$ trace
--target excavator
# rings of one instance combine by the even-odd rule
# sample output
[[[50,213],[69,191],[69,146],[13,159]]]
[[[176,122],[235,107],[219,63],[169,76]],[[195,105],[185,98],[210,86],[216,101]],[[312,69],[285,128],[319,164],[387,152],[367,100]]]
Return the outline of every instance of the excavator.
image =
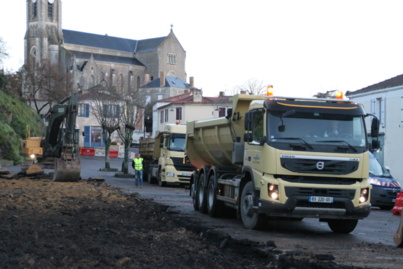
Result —
[[[21,146],[21,152],[32,159],[27,164],[23,165],[23,170],[27,171],[32,170],[46,168],[54,168],[53,181],[62,182],[76,182],[80,180],[80,161],[78,158],[78,133],[75,128],[78,109],[78,98],[77,93],[74,93],[59,102],[50,109],[50,115],[45,137],[30,137],[29,132],[29,127],[27,127],[27,140],[22,141]]]

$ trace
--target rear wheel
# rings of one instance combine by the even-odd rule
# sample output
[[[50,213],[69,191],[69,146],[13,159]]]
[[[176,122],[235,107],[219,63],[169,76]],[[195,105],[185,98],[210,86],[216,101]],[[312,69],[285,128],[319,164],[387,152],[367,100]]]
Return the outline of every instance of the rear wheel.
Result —
[[[336,219],[334,220],[330,220],[328,221],[328,225],[333,232],[340,233],[348,234],[354,230],[358,222],[359,221],[355,219],[353,220]]]
[[[261,214],[257,212],[253,209],[255,197],[255,193],[253,188],[253,184],[250,180],[243,189],[241,198],[240,203],[240,213],[243,224],[245,228],[249,229],[258,230],[263,228],[266,219],[265,215]]]
[[[199,208],[198,194],[198,190],[197,186],[194,181],[193,179],[193,181],[190,188],[191,188],[191,194],[194,211],[195,210],[197,211]]]
[[[203,213],[207,213],[207,199],[206,195],[204,177],[204,173],[201,173],[198,182],[198,199],[199,211]]]
[[[215,185],[214,175],[212,175],[209,180],[207,191],[207,208],[208,214],[212,217],[221,217],[223,213],[223,209],[224,205],[221,201],[217,200],[217,189]]]

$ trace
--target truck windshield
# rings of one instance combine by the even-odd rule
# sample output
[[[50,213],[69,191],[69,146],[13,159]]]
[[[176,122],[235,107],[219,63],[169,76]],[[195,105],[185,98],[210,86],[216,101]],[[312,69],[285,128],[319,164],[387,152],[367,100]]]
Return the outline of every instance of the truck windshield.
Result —
[[[334,152],[343,152],[356,153],[365,151],[367,146],[366,137],[366,133],[363,116],[310,112],[296,112],[295,110],[286,112],[274,111],[269,112],[267,117],[268,135],[268,143],[274,147],[288,150],[293,149],[296,143],[299,143],[299,150]]]
[[[168,148],[169,150],[176,151],[184,151],[185,147],[185,135],[183,134],[172,134],[169,139]]]

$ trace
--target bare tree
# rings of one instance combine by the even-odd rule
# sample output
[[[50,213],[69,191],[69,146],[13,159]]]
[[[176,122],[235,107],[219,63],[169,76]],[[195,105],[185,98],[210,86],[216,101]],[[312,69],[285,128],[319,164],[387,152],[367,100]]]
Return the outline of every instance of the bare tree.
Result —
[[[250,79],[243,84],[237,87],[240,93],[241,92],[245,92],[250,95],[258,95],[265,94],[266,84],[265,85],[263,81],[260,81],[256,79]]]
[[[3,60],[7,58],[9,56],[6,48],[6,44],[4,40],[0,37],[0,63],[3,63]]]
[[[23,98],[29,105],[35,109],[38,114],[43,114],[45,117],[48,112],[46,109],[52,107],[54,103],[58,102],[71,94],[73,90],[73,85],[70,73],[61,71],[56,67],[47,62],[46,62],[41,65],[36,64],[32,68],[24,67],[25,80],[24,81]]]
[[[21,72],[9,73],[3,73],[0,69],[0,90],[4,91],[6,94],[16,99],[21,99],[21,86],[22,88],[21,79]]]
[[[100,85],[91,89],[91,114],[95,117],[102,128],[102,132],[103,140],[105,144],[105,171],[111,171],[110,162],[110,157],[109,153],[112,140],[111,141],[112,134],[120,128],[121,122],[121,109],[123,101],[111,88],[105,87]]]
[[[133,133],[136,128],[141,124],[144,113],[144,109],[141,108],[138,104],[138,100],[136,100],[136,95],[131,95],[124,98],[124,104],[121,108],[121,127],[117,129],[119,136],[124,144],[124,156],[122,166],[122,174],[129,174],[129,165],[128,167],[129,159],[129,150],[131,143]]]

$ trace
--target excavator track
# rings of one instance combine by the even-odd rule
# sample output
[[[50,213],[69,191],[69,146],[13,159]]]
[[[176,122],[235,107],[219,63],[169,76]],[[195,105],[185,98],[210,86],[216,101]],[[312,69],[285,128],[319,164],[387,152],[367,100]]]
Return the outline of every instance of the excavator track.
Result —
[[[56,158],[55,163],[53,179],[53,181],[58,182],[77,182],[81,180],[80,173],[80,163],[79,159],[77,159],[65,160],[60,158]]]

